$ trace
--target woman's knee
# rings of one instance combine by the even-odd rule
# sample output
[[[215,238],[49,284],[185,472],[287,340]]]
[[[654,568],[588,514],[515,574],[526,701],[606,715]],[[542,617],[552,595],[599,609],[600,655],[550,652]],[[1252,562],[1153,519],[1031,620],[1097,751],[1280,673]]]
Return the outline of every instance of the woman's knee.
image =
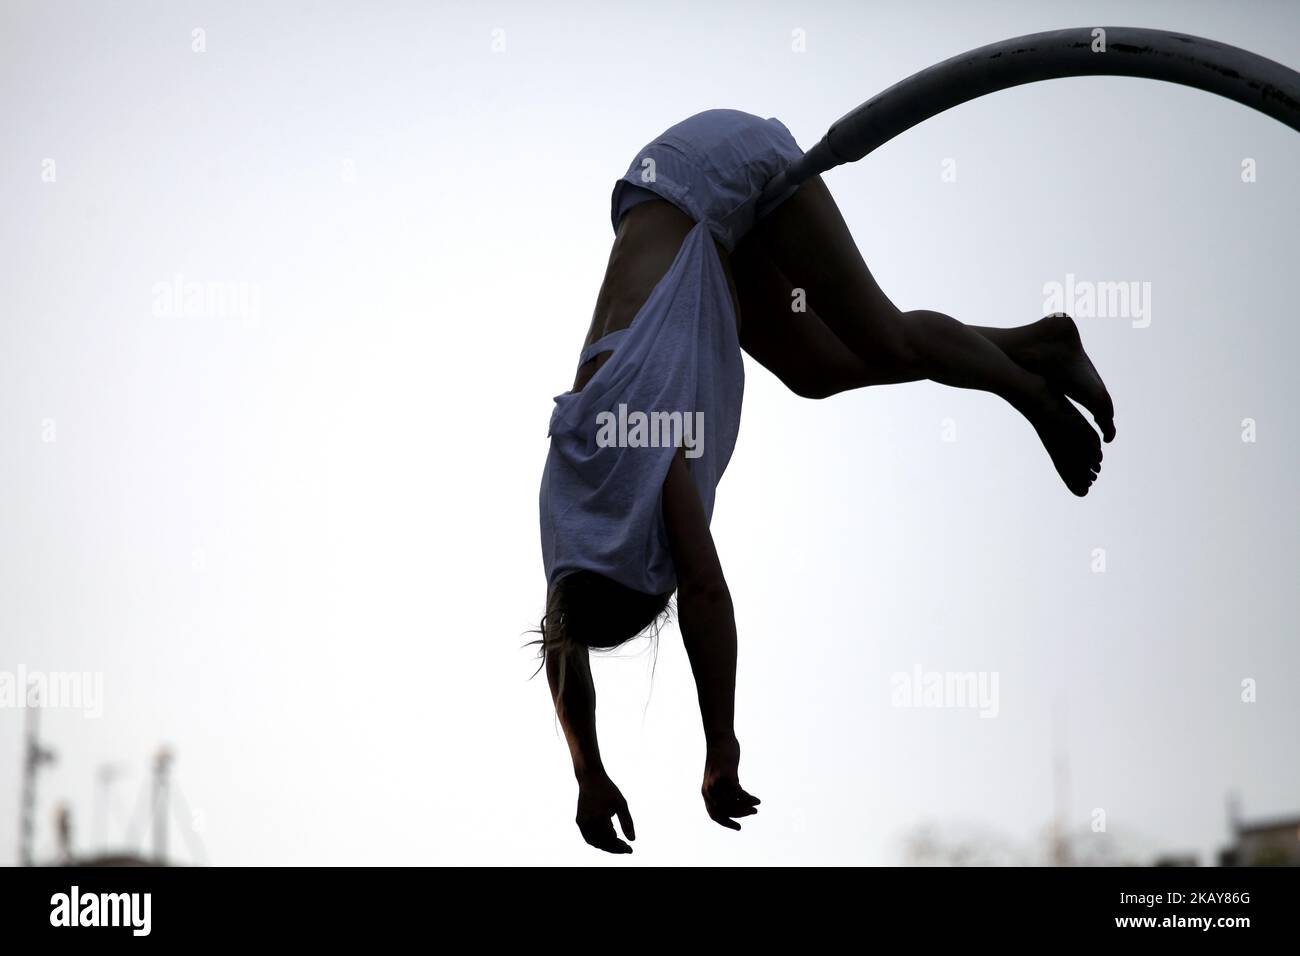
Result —
[[[780,377],[784,385],[797,396],[811,400],[823,400],[847,391],[866,387],[872,383],[868,370],[860,363],[852,360],[847,356],[815,365],[801,365],[785,370]]]
[[[854,384],[837,380],[826,376],[804,375],[800,374],[785,382],[787,386],[793,393],[802,398],[812,400],[824,400],[845,391],[865,385],[865,382]]]
[[[915,369],[918,358],[917,342],[914,334],[916,330],[912,325],[909,317],[912,313],[903,313],[891,305],[883,307],[873,307],[859,327],[855,351],[872,372],[873,380],[890,381],[898,374],[906,374]]]

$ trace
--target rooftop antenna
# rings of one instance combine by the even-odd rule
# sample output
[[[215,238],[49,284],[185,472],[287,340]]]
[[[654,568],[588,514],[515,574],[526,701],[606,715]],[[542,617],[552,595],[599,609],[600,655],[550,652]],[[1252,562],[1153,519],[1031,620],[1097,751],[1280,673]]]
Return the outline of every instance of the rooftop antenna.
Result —
[[[102,851],[107,851],[108,841],[108,827],[110,822],[112,803],[111,787],[121,775],[121,769],[117,764],[105,763],[97,768],[96,778],[95,841]]]
[[[164,745],[156,753],[154,763],[152,793],[153,850],[155,859],[160,863],[166,859],[166,849],[168,822],[169,784],[169,774],[174,755],[170,748]]]
[[[59,858],[65,864],[71,864],[74,858],[73,847],[73,822],[71,806],[67,803],[62,801],[57,807],[55,813],[55,823],[58,846]]]
[[[1058,700],[1054,719],[1053,775],[1054,803],[1051,848],[1052,865],[1058,867],[1068,867],[1073,865],[1068,824],[1069,769],[1066,748],[1062,746],[1065,705]]]
[[[1240,830],[1241,822],[1241,803],[1239,795],[1236,791],[1228,791],[1226,799],[1226,807],[1229,831],[1235,841]]]
[[[23,775],[20,814],[19,864],[23,866],[33,866],[32,850],[34,830],[34,816],[36,797],[36,780],[39,769],[55,760],[55,753],[39,744],[39,717],[41,705],[36,680],[31,680],[27,688],[26,711],[26,728],[23,755]]]

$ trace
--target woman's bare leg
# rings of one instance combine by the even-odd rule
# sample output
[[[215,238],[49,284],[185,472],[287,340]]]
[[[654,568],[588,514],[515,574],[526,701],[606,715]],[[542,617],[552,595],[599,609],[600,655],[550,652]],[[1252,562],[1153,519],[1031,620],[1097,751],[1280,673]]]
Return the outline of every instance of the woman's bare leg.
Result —
[[[741,342],[746,351],[798,395],[818,399],[875,384],[865,365],[812,310],[796,313],[791,308],[793,285],[757,245],[741,244],[732,257],[742,310],[749,324],[741,328]],[[1073,399],[1091,411],[1107,442],[1114,439],[1113,407],[1108,393],[1082,345],[1078,330],[1070,317],[1056,314],[1024,326],[1008,328],[967,326],[996,345],[1022,368],[1043,376],[1052,388]]]
[[[739,285],[747,256],[754,257],[756,247],[791,285],[804,290],[808,307],[862,364],[856,367],[861,384],[883,384],[928,379],[952,386],[985,390],[1004,398],[1031,422],[1068,487],[1076,495],[1085,495],[1100,468],[1101,454],[1098,436],[1058,389],[1053,389],[1045,376],[1022,367],[990,338],[948,316],[933,311],[899,312],[873,280],[838,210],[819,177],[809,181],[756,227],[733,259]],[[790,320],[788,293],[778,305]],[[752,320],[754,311],[747,309],[745,325]]]
[[[756,243],[742,243],[732,256],[742,310],[751,324],[742,328],[741,339],[746,351],[800,396],[818,399],[874,384],[866,366],[812,310],[796,313],[791,308],[793,285]],[[1113,406],[1109,395],[1085,350],[1073,320],[1064,315],[1051,315],[1027,325],[1011,328],[967,326],[993,343],[1022,368],[1043,376],[1050,386],[1091,411],[1107,442],[1114,439]]]

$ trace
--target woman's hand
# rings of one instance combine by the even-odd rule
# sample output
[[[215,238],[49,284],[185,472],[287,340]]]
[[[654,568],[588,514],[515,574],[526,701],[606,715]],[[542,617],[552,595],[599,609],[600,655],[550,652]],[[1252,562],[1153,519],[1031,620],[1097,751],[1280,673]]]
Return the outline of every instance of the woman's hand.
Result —
[[[635,839],[634,826],[627,804],[620,791],[607,774],[602,771],[580,780],[576,822],[586,842],[599,849],[612,853],[620,854],[633,852],[629,845],[617,837],[611,818],[617,816],[624,835],[629,842]]]
[[[757,806],[761,801],[741,788],[738,779],[738,767],[740,751],[738,742],[734,739],[708,746],[702,793],[708,814],[714,821],[729,829],[740,830],[740,825],[734,818],[757,814]]]

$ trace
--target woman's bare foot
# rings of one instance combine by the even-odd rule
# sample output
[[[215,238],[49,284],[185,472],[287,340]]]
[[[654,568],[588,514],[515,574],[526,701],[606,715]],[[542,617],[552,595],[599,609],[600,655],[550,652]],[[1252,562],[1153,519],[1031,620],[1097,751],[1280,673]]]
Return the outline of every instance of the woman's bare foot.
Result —
[[[1046,379],[1051,387],[1078,402],[1091,413],[1107,443],[1115,438],[1113,402],[1098,372],[1084,349],[1076,324],[1067,314],[1059,313],[1044,318],[1035,324],[1043,333],[1041,339],[1012,357],[1022,366]]]
[[[1048,387],[1034,403],[1020,409],[1036,430],[1060,476],[1072,493],[1081,497],[1086,494],[1099,473],[1103,455],[1097,433],[1087,421],[1065,397]]]

